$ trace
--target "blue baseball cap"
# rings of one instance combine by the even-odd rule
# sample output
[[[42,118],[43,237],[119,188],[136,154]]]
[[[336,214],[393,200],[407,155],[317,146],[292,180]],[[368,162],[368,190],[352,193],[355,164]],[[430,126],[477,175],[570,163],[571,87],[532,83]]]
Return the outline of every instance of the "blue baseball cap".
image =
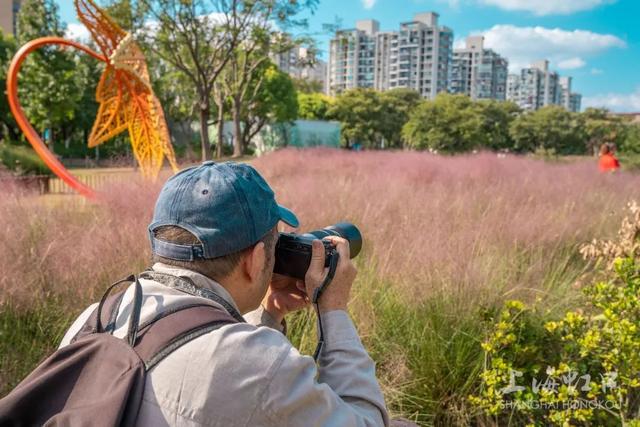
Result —
[[[153,253],[168,259],[190,261],[197,259],[209,259],[227,255],[249,247],[257,242],[281,220],[293,227],[298,227],[300,223],[292,211],[276,203],[273,190],[256,170],[247,164],[230,162],[218,163],[208,160],[199,166],[188,168],[171,177],[164,185],[157,200],[152,221],[148,229]],[[200,243],[193,245],[178,244],[161,240],[154,236],[154,232],[157,228],[170,225],[183,228],[195,235]]]

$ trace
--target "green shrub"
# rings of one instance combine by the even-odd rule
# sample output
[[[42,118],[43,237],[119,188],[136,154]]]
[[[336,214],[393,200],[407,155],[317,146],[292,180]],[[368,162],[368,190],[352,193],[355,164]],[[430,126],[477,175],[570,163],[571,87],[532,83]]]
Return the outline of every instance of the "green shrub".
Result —
[[[640,170],[640,154],[632,152],[623,152],[625,153],[620,153],[619,157],[621,165],[623,170],[636,171]]]
[[[0,146],[0,162],[6,167],[18,175],[50,175],[51,171],[32,149],[30,147],[1,143]]]
[[[552,318],[548,311],[542,311],[537,307],[527,307],[520,301],[507,302],[496,318],[494,328],[482,344],[486,359],[480,392],[470,396],[470,402],[497,419],[498,424],[506,421],[534,425],[640,425],[640,207],[634,204],[630,207],[632,215],[624,219],[617,241],[595,242],[583,247],[581,251],[586,258],[593,260],[600,269],[599,278],[583,289],[585,300],[584,308],[570,311],[558,320],[544,320]]]

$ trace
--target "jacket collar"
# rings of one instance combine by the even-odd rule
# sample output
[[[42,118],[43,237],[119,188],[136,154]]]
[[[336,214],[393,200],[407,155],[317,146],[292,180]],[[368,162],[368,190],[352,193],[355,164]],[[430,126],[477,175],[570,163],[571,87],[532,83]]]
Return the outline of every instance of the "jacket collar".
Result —
[[[228,303],[238,312],[238,308],[235,302],[227,290],[221,285],[215,281],[199,273],[194,271],[173,266],[158,262],[151,266],[153,270],[161,273],[170,274],[176,276],[184,276],[189,278],[199,287],[213,291]]]

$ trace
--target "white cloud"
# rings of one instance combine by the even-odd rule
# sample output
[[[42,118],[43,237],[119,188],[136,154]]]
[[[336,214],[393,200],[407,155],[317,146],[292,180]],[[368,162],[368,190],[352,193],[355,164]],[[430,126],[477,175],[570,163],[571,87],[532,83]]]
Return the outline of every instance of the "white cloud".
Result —
[[[578,57],[574,57],[574,58],[565,59],[558,62],[558,68],[563,69],[569,70],[572,69],[576,69],[584,67],[586,63],[582,58]]]
[[[640,111],[640,87],[638,87],[635,92],[626,94],[622,93],[611,93],[592,96],[584,96],[582,102],[583,108],[592,107],[600,108],[604,107],[616,112],[636,112]]]
[[[455,49],[462,49],[466,47],[466,43],[465,39],[464,39],[459,38],[454,40],[453,47]]]
[[[573,59],[573,65],[577,65],[576,58],[584,62],[583,58],[596,55],[612,48],[623,48],[627,46],[623,40],[613,35],[596,33],[584,30],[578,30],[568,31],[557,28],[533,27],[518,27],[511,25],[497,25],[488,30],[475,33],[485,35],[485,45],[509,59],[511,72],[517,72],[522,68],[528,67],[534,61],[542,59],[549,59],[554,67]]]
[[[532,13],[539,16],[555,14],[569,14],[581,11],[590,10],[599,6],[615,2],[615,0],[477,0],[479,3],[496,7],[510,11],[524,11]]]
[[[597,68],[592,68],[590,72],[593,75],[600,75],[604,73],[605,72],[601,69]]]
[[[376,2],[376,0],[361,0],[362,2],[363,7],[366,9],[372,9]]]
[[[84,25],[77,23],[70,23],[67,27],[65,34],[66,38],[81,42],[85,42],[90,41],[91,37],[89,32]]]
[[[85,42],[91,40],[91,35],[85,26],[81,24],[67,24],[67,29],[64,33],[66,38],[80,42]]]

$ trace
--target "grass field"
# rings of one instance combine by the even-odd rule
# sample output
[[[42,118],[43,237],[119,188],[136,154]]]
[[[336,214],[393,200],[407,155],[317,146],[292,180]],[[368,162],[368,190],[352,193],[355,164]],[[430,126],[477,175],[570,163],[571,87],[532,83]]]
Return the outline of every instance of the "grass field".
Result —
[[[628,201],[640,199],[640,176],[628,173],[601,175],[591,160],[553,163],[517,157],[499,158],[489,153],[445,158],[422,153],[356,152],[321,150],[282,150],[252,162],[272,185],[280,202],[296,211],[304,231],[344,220],[353,222],[361,228],[366,246],[356,261],[360,270],[349,309],[376,364],[390,410],[426,425],[492,424],[468,403],[468,396],[477,389],[484,356],[480,344],[492,324],[486,321],[504,300],[514,298],[545,306],[551,314],[578,305],[580,298],[573,285],[588,269],[578,254],[577,246],[596,237],[609,237],[614,233]],[[147,266],[149,257],[146,229],[161,182],[149,185],[133,177],[106,185],[104,198],[100,203],[48,203],[6,188],[0,201],[0,272],[0,395],[8,391],[47,354],[52,351],[73,318],[100,295],[109,283]],[[290,319],[292,341],[308,354],[314,348],[313,314],[305,311]]]

